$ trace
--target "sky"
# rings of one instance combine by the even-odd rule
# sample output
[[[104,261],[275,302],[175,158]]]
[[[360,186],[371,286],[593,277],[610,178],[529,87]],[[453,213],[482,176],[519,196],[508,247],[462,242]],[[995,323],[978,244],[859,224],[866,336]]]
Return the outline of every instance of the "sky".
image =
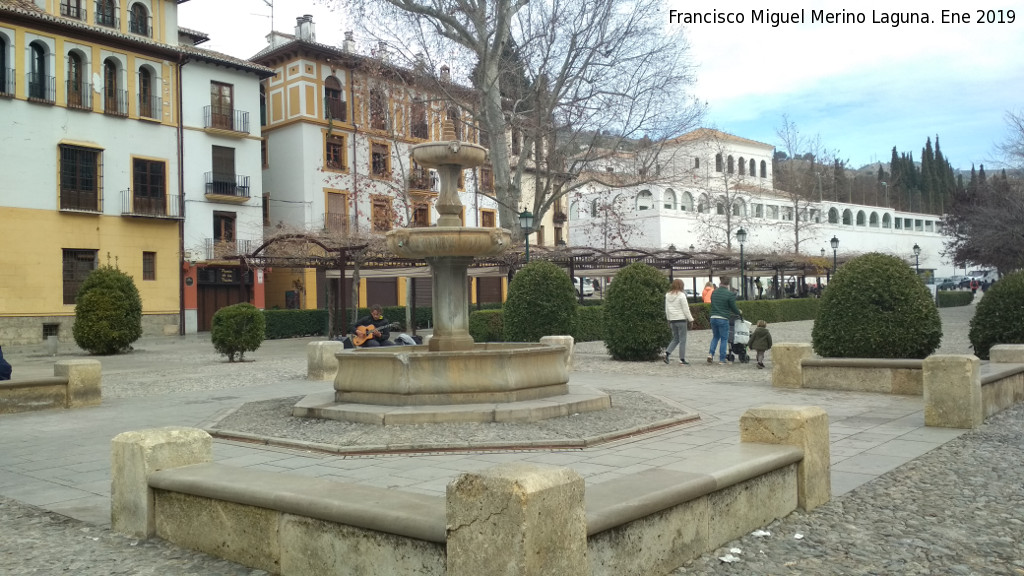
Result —
[[[703,125],[781,148],[776,132],[785,114],[805,138],[816,138],[854,169],[877,161],[888,162],[894,145],[900,153],[910,152],[918,162],[927,137],[939,136],[943,153],[955,168],[967,169],[985,163],[987,170],[1000,166],[996,145],[1007,137],[1005,113],[1024,111],[1024,5],[992,0],[982,13],[962,2],[943,4],[914,0],[895,2],[840,2],[833,0],[761,1],[665,0],[664,19],[666,27],[684,27],[695,77],[693,94],[709,108]],[[271,26],[269,0],[192,0],[179,5],[179,25],[207,33],[212,39],[200,46],[246,59],[262,49]],[[312,0],[273,0],[274,29],[293,33],[296,16],[313,14],[318,42],[340,46],[344,31],[358,28],[343,16]],[[671,10],[730,19],[734,22],[684,24],[669,22]],[[847,18],[863,17],[863,22],[831,23],[811,22],[817,10]],[[894,11],[919,18],[925,13],[932,22],[892,24]],[[942,23],[944,5],[951,12],[969,17],[970,22]],[[773,26],[770,15],[794,21]],[[981,14],[1004,22],[978,23]],[[755,13],[763,11],[765,22],[755,22]]]

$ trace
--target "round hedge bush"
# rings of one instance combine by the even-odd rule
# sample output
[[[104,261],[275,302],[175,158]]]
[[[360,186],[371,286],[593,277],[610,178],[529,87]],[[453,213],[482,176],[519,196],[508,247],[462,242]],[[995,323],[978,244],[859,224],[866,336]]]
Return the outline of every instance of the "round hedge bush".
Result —
[[[823,357],[858,358],[912,358],[923,359],[938,348],[942,336],[941,321],[929,290],[906,262],[893,256],[879,253],[869,253],[851,260],[838,269],[822,296],[817,317],[812,330],[812,342],[815,352]]]
[[[973,317],[970,322],[969,338],[976,356],[982,359],[989,359],[990,349],[996,344],[1024,344],[1024,270],[1005,276],[991,285],[978,303]]]
[[[508,289],[508,296],[503,308],[503,332],[505,341],[520,342],[538,342],[541,337],[551,335],[572,335],[577,319],[577,302],[572,282],[567,273],[551,262],[535,260],[526,265],[516,273]]]
[[[142,334],[142,304],[140,295],[131,276],[109,265],[94,269],[82,284],[76,296],[75,321],[72,327],[73,338],[79,347],[93,354],[107,355],[126,351]]]
[[[604,309],[604,324],[605,344],[614,360],[645,361],[659,358],[664,348],[672,338],[664,312],[664,297],[669,287],[669,282],[663,274],[651,266],[641,263],[634,263],[619,270],[606,291]]]
[[[228,356],[229,362],[242,361],[245,351],[256,351],[264,341],[266,326],[263,312],[251,304],[243,302],[221,308],[213,315],[211,333],[211,340],[217,352]]]

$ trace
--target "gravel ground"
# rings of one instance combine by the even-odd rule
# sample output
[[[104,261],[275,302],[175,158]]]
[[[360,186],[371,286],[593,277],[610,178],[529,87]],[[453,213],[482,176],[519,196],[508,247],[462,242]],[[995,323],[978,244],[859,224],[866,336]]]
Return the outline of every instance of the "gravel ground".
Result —
[[[808,513],[797,512],[767,527],[770,536],[745,536],[674,571],[672,575],[691,574],[779,575],[784,574],[903,574],[1024,575],[1024,466],[1024,403],[987,420],[984,425]],[[182,550],[158,540],[141,541],[8,499],[0,497],[0,574],[101,576],[112,575],[261,575],[265,573],[198,553]],[[280,379],[304,378],[305,358],[254,362],[250,367],[228,366],[212,354],[185,365],[124,379],[104,373],[104,393],[120,397],[147,396],[248,385],[274,375]],[[694,376],[730,371],[730,379],[770,380],[770,370],[704,364],[710,334],[705,331],[691,332],[688,344],[690,366],[610,361],[600,342],[579,344],[576,353],[577,372],[620,372],[634,375],[663,374],[669,370],[692,370]],[[945,334],[940,351],[944,353],[970,353],[966,335],[973,307],[941,310]],[[770,326],[775,342],[808,340],[811,322],[794,322]],[[174,353],[152,349],[139,358],[165,358]],[[728,563],[719,559],[730,553],[739,561]],[[219,369],[234,377],[217,379]],[[240,372],[252,372],[252,377],[240,378]]]

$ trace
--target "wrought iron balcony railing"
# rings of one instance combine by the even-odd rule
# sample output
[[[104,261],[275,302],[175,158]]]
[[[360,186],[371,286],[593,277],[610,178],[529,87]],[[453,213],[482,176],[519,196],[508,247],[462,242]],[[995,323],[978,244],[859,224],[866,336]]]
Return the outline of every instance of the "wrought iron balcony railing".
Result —
[[[136,194],[130,190],[123,190],[121,194],[121,215],[159,218],[180,219],[180,204],[178,195],[162,194],[147,196]]]
[[[205,173],[206,189],[206,194],[211,195],[229,196],[243,198],[250,198],[249,176],[245,176],[232,174],[226,174],[211,172]]]
[[[242,133],[249,133],[249,113],[247,112],[209,105],[204,107],[204,128],[211,128],[232,131]]]

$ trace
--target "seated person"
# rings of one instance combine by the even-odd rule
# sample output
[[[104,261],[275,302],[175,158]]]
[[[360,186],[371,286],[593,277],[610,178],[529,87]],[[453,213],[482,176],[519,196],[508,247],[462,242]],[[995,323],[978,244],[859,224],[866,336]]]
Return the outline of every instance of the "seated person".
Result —
[[[356,347],[367,347],[388,346],[395,345],[389,340],[391,323],[387,319],[383,317],[382,308],[379,304],[375,304],[371,307],[370,315],[359,318],[351,327],[353,344],[367,335],[366,327],[373,326],[374,328],[370,337]]]

